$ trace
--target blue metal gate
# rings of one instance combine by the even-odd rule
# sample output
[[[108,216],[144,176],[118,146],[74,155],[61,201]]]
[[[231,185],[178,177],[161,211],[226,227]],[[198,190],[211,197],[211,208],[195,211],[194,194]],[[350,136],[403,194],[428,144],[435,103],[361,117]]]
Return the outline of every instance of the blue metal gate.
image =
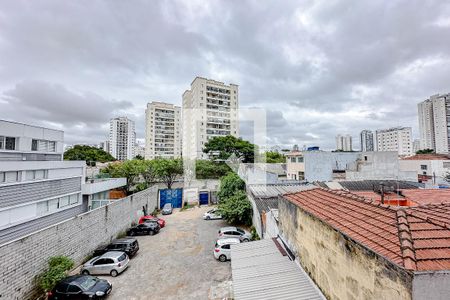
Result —
[[[177,189],[161,189],[159,193],[160,193],[160,208],[161,208],[167,203],[171,203],[174,208],[181,208],[182,206],[182,197],[183,191],[182,187]]]
[[[199,195],[199,204],[202,205],[208,205],[209,203],[209,193],[207,192],[200,192]]]

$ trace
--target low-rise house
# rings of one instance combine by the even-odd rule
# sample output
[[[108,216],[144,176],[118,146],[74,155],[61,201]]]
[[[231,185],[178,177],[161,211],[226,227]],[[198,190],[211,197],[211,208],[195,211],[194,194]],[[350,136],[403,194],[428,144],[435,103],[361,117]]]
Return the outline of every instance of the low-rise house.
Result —
[[[315,151],[306,151],[303,152],[305,180],[309,182],[321,181],[344,180],[346,179],[346,171],[349,164],[355,162],[359,156],[359,152],[337,152]]]
[[[286,154],[286,169],[287,179],[294,180],[302,181],[305,180],[305,167],[304,163],[303,152],[297,151],[293,151],[291,152]]]
[[[285,184],[279,183],[281,184],[269,184],[247,185],[247,192],[248,198],[252,205],[253,211],[252,222],[260,238],[272,238],[277,237],[279,232],[278,227],[278,195],[300,191],[315,187],[313,185],[296,183],[296,184],[289,183]]]
[[[400,170],[404,171],[413,172],[417,176],[416,181],[424,183],[431,186],[446,185],[450,185],[446,178],[450,171],[450,156],[445,154],[419,154],[412,156],[403,158],[399,162],[399,166]]]
[[[335,191],[319,188],[280,196],[279,203],[280,235],[303,267],[328,299],[450,299],[450,202],[445,203],[411,207],[401,207],[384,205],[344,191]]]
[[[85,211],[97,208],[101,206],[106,205],[112,201],[126,197],[126,193],[121,188],[125,187],[127,183],[127,178],[96,178],[94,179],[88,179],[82,186],[83,203],[86,204]]]
[[[237,173],[243,181],[244,180],[247,184],[275,184],[282,180],[286,179],[286,165],[281,163],[241,163],[238,168]]]

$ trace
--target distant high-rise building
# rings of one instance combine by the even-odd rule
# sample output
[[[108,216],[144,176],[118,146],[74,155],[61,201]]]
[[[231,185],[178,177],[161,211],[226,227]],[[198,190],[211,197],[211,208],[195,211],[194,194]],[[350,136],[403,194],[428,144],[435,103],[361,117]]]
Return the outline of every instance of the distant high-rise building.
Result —
[[[100,142],[99,147],[101,149],[108,153],[110,153],[110,144],[109,140],[105,140],[107,141]]]
[[[437,153],[448,154],[450,150],[450,113],[450,93],[441,95],[437,94],[432,96],[428,99],[418,104],[418,113],[420,137],[420,149],[433,149]]]
[[[135,125],[134,121],[131,120],[126,117],[119,117],[110,119],[109,147],[110,146],[109,152],[112,156],[118,160],[132,160],[135,156],[135,146],[136,142]]]
[[[420,144],[420,140],[419,139],[415,139],[413,142],[413,153],[415,153],[420,150],[421,150]]]
[[[352,138],[350,135],[346,135],[344,136],[339,134],[339,135],[336,136],[336,150],[341,151],[353,151],[352,146]]]
[[[238,111],[239,101],[238,86],[234,84],[226,85],[221,82],[200,77],[196,77],[191,84],[191,90],[186,90],[183,94],[183,137],[182,141],[183,147],[183,157],[194,159],[208,157],[202,151],[205,144],[213,137],[231,135],[237,137],[239,136]]]
[[[373,151],[374,151],[374,141],[373,132],[369,130],[362,130],[360,134],[360,150],[364,152]]]
[[[381,130],[376,130],[376,147],[377,151],[397,151],[399,155],[413,155],[412,135],[412,131],[411,127],[397,127]]]
[[[166,103],[160,102],[152,102],[147,104],[146,115],[145,159],[153,159],[158,157],[167,158],[177,158],[181,157],[181,139],[182,135],[181,126],[181,107]]]

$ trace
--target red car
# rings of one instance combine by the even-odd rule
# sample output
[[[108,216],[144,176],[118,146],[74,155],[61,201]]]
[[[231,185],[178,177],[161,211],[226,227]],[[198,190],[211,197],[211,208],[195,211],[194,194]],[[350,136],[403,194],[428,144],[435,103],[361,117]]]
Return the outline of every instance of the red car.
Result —
[[[141,224],[145,222],[147,220],[153,220],[157,221],[161,228],[165,227],[165,220],[162,219],[151,215],[146,215],[148,216],[142,216],[139,220],[139,224]]]

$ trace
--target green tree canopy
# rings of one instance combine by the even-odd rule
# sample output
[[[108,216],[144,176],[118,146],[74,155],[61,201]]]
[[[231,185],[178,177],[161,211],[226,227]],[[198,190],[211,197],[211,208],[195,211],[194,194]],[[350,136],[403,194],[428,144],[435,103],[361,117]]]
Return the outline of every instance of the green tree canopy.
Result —
[[[267,163],[285,163],[286,161],[286,157],[283,155],[277,152],[273,151],[267,151],[269,152],[265,152],[266,160]]]
[[[218,207],[220,213],[224,219],[228,222],[232,224],[240,224],[251,225],[252,219],[252,206],[248,199],[244,191],[239,191],[235,193],[235,194],[223,201],[220,201]]]
[[[111,177],[116,178],[127,178],[127,184],[125,188],[128,195],[132,192],[134,188],[139,182],[142,174],[144,178],[146,183],[148,183],[145,175],[152,170],[150,165],[150,161],[136,160],[129,160],[122,162],[117,162],[109,164],[106,168],[102,170],[102,173],[108,173]],[[148,178],[152,177],[147,174]]]
[[[172,185],[178,177],[180,177],[183,173],[183,164],[181,159],[156,159],[150,162],[153,169],[155,175],[158,179],[166,184],[168,189],[171,189]]]
[[[254,156],[255,150],[257,150],[255,145],[249,142],[233,136],[229,135],[225,136],[215,137],[211,139],[206,143],[204,147],[203,152],[208,154],[212,158],[222,160],[226,160],[233,154],[238,157],[242,159],[244,163],[250,163],[254,162],[255,157]]]
[[[420,150],[416,151],[416,154],[431,154],[436,152],[432,149],[422,149],[424,150]]]
[[[196,178],[199,179],[217,179],[221,177],[226,175],[227,173],[231,171],[231,170],[225,163],[221,162],[216,162],[208,160],[197,160],[196,163]]]
[[[239,191],[241,191],[245,190],[245,183],[237,174],[233,172],[229,172],[226,176],[223,176],[220,180],[220,184],[218,194],[217,194],[220,200],[220,201],[228,199]]]
[[[108,153],[101,149],[95,147],[84,145],[75,145],[74,147],[64,152],[64,160],[84,160],[90,162],[106,162],[115,161],[115,158]]]

